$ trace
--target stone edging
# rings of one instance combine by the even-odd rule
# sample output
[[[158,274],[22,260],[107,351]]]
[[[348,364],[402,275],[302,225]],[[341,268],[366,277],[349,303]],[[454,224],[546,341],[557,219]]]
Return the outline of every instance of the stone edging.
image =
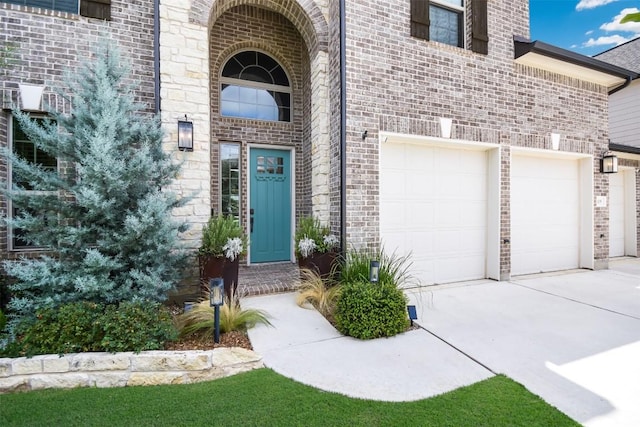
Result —
[[[131,352],[121,353],[86,353],[70,354],[62,356],[50,355],[35,356],[31,358],[0,358],[0,393],[56,388],[95,387],[115,387],[168,384],[186,384],[216,379],[259,368],[264,366],[261,357],[251,350],[237,348],[219,348],[207,351],[146,351],[136,354]]]

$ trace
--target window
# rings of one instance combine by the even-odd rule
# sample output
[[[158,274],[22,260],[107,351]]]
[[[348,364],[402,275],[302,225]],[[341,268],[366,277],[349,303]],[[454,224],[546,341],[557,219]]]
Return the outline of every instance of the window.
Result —
[[[430,40],[436,41],[447,44],[460,47],[464,47],[464,18],[463,0],[432,0],[429,5],[430,27]]]
[[[221,143],[220,145],[221,201],[221,214],[232,216],[240,223],[240,144],[234,143]]]
[[[465,12],[466,5],[464,0],[411,0],[411,36],[422,39],[435,41],[459,47],[464,47],[465,43],[464,31],[466,19]],[[487,4],[487,0],[469,0],[471,4],[471,50],[478,53],[488,54]]]
[[[243,51],[230,58],[223,68],[221,78],[221,99],[220,106],[222,116],[236,117],[261,120],[291,122],[291,90],[288,78],[283,68],[271,57],[263,53],[255,51]]]
[[[14,116],[11,121],[10,136],[11,134],[11,148],[15,154],[32,163],[40,164],[44,169],[53,170],[57,170],[57,159],[49,155],[35,146],[29,139],[22,129],[17,119]],[[15,228],[11,230],[11,249],[18,249],[33,248],[25,238],[25,231],[20,229]],[[19,176],[15,171],[11,170],[10,175],[10,185],[14,188],[19,188],[25,191],[33,191],[32,187],[24,178]],[[13,217],[17,216],[20,212],[18,208],[12,207],[10,211]],[[34,118],[40,123],[44,122],[44,118],[39,118]]]
[[[25,0],[2,0],[8,3],[16,4],[30,7],[47,9],[76,14],[79,14],[83,16],[107,20],[111,20],[110,10],[111,0]]]

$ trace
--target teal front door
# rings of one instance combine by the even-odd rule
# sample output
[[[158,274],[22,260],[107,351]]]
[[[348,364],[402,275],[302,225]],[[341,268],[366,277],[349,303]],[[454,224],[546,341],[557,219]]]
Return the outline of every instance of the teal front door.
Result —
[[[290,152],[285,150],[253,148],[250,151],[250,257],[252,263],[287,261],[291,260],[291,246],[292,242],[291,227],[291,166]]]

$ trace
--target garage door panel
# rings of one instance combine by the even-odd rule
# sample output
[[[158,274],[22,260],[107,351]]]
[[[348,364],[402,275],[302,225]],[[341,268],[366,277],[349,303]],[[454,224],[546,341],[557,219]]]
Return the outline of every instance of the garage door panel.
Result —
[[[380,190],[381,194],[388,194],[397,200],[402,198],[406,191],[405,175],[404,171],[398,170],[387,170],[385,180],[381,180],[380,185]]]
[[[403,203],[393,201],[389,201],[386,203],[380,205],[380,216],[386,218],[386,229],[391,230],[403,229],[407,221],[407,214],[410,214],[412,212],[407,212],[404,208]]]
[[[411,248],[414,253],[418,254],[423,254],[426,256],[431,256],[434,252],[434,240],[435,231],[417,231],[408,234],[409,238],[405,240],[407,246]]]
[[[436,190],[434,189],[433,182],[433,178],[431,175],[420,173],[411,174],[416,178],[414,179],[410,179],[406,178],[405,190],[402,194],[410,200],[423,200],[426,198],[432,198]],[[408,171],[404,171],[405,177]]]
[[[412,272],[423,283],[442,283],[462,280],[484,278],[486,269],[487,175],[487,155],[483,152],[404,144],[383,144],[381,149],[380,226],[382,239],[388,251],[398,250],[400,254],[412,253]],[[386,185],[391,181],[400,182],[399,174],[404,176],[405,192],[396,191],[392,185]],[[403,221],[391,217],[395,209],[404,209]]]
[[[563,159],[541,158],[513,155],[511,167],[511,247],[512,274],[526,274],[575,268],[579,267],[580,213],[579,161],[574,159]]]

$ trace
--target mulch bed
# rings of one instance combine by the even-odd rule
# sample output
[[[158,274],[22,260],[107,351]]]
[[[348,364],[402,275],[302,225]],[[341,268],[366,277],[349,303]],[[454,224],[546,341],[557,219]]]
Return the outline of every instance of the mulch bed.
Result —
[[[249,350],[253,350],[251,343],[246,333],[247,332],[234,331],[226,333],[220,334],[220,343],[214,343],[213,336],[207,339],[203,339],[199,337],[186,337],[182,338],[178,341],[165,344],[165,350],[211,350],[215,348],[226,347],[241,347]]]
[[[233,331],[220,334],[220,343],[214,343],[213,336],[207,338],[203,338],[199,336],[193,336],[181,337],[178,341],[165,343],[165,350],[175,351],[194,350],[211,350],[215,348],[226,347],[239,347],[250,350],[254,350],[246,332],[240,331]],[[168,308],[174,317],[183,312],[183,308],[177,305],[173,305]]]

